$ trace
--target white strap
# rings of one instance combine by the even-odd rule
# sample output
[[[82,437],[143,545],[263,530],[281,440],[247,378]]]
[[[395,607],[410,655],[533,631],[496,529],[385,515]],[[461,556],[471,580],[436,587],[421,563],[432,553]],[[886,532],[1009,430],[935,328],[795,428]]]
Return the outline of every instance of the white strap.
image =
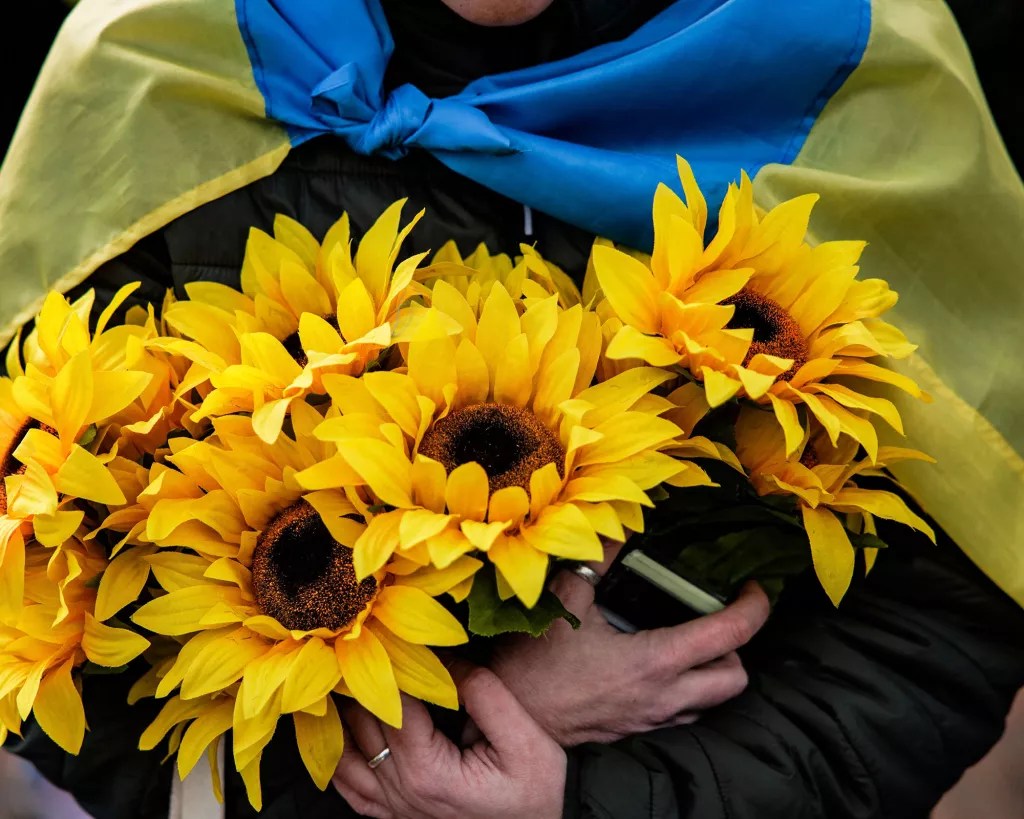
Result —
[[[225,819],[225,807],[215,798],[212,781],[212,773],[207,757],[204,753],[197,765],[185,780],[181,781],[176,775],[172,775],[172,783],[168,819]],[[223,793],[224,782],[223,743],[218,750],[218,767],[220,769],[221,789]]]

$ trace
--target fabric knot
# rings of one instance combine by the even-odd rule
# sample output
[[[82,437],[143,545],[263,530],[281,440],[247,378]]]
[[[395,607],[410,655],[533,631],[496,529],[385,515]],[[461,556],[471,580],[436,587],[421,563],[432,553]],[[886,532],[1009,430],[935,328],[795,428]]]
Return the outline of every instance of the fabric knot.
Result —
[[[390,159],[402,158],[412,146],[434,151],[464,151],[488,154],[509,154],[515,151],[509,138],[489,120],[486,114],[466,101],[455,99],[431,99],[412,84],[401,85],[382,100],[379,92],[371,92],[358,66],[350,63],[335,70],[312,90],[311,109],[322,129],[341,136],[352,150],[362,155],[380,155]]]
[[[412,85],[403,85],[389,95],[382,109],[376,113],[351,143],[351,147],[358,153],[368,155],[381,155],[390,159],[397,159],[405,155],[417,132],[423,128],[432,108],[429,98]]]

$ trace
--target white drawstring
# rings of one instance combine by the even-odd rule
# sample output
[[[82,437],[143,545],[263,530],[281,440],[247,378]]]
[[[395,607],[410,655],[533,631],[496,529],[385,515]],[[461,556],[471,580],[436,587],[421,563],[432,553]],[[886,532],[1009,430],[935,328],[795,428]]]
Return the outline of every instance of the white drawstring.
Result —
[[[529,206],[523,205],[524,215],[524,235],[528,237],[533,236],[533,215],[532,210]]]
[[[181,781],[176,774],[172,772],[172,781],[168,819],[225,819],[225,806],[217,801],[213,791],[212,774],[207,755],[204,754],[197,765],[185,780]],[[220,779],[221,793],[224,788],[224,748],[222,742],[218,750],[218,764]]]

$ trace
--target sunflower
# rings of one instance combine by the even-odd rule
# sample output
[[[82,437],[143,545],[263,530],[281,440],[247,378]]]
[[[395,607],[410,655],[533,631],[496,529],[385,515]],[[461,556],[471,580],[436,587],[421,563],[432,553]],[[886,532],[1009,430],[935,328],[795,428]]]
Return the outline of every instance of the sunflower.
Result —
[[[107,668],[119,668],[139,656],[150,645],[145,638],[128,630],[101,624],[93,615],[96,594],[89,582],[107,566],[102,550],[73,538],[58,552],[30,544],[26,556],[24,605],[15,621],[0,625],[0,745],[9,732],[20,733],[22,720],[33,714],[40,727],[65,751],[75,755],[80,751],[86,728],[85,715],[74,672],[87,661]]]
[[[707,483],[707,476],[696,466],[665,453],[683,435],[678,426],[659,416],[675,405],[651,392],[674,377],[671,373],[646,366],[591,387],[602,345],[598,316],[578,305],[563,310],[556,294],[529,304],[513,298],[499,281],[478,311],[454,286],[440,280],[434,286],[433,307],[446,311],[463,327],[460,336],[408,344],[403,371],[365,373],[362,377],[328,376],[324,380],[333,403],[315,435],[338,446],[336,456],[299,474],[296,481],[310,489],[344,488],[368,493],[364,501],[369,524],[354,544],[356,575],[369,578],[397,554],[401,559],[444,569],[472,551],[484,552],[497,569],[500,590],[532,608],[541,594],[550,557],[590,561],[602,557],[601,536],[622,541],[628,530],[642,531],[642,507],[653,505],[647,492],[663,482]]]
[[[234,759],[255,806],[260,802],[259,767],[261,756],[281,716],[292,715],[304,763],[318,786],[325,789],[342,752],[342,731],[332,694],[351,696],[382,720],[397,727],[401,725],[400,691],[449,708],[457,708],[457,693],[448,672],[426,646],[453,646],[467,640],[463,627],[434,597],[454,591],[482,564],[467,556],[443,572],[408,561],[382,566],[368,577],[356,578],[351,547],[365,529],[358,507],[341,491],[306,491],[295,482],[296,473],[312,468],[334,450],[311,434],[322,418],[311,406],[297,401],[290,416],[291,428],[269,446],[256,435],[250,418],[239,416],[217,418],[210,439],[179,443],[152,484],[140,493],[151,508],[137,539],[161,547],[146,560],[164,593],[133,614],[136,625],[181,642],[176,654],[161,665],[152,693],[170,698],[145,740],[156,742],[169,728],[191,721],[182,734],[178,768],[184,776],[205,749],[229,729],[234,729]],[[174,543],[190,546],[189,552],[173,548]],[[123,555],[140,547],[126,545]]]
[[[0,378],[0,467],[3,490],[0,494],[0,619],[10,622],[16,616],[23,597],[25,545],[31,539],[48,548],[58,548],[76,533],[87,515],[78,500],[117,505],[125,500],[104,462],[106,457],[95,454],[97,439],[108,419],[136,400],[151,380],[150,373],[128,369],[125,353],[126,343],[137,328],[106,328],[110,318],[135,287],[129,286],[121,290],[101,315],[95,333],[90,334],[87,322],[93,299],[92,291],[72,305],[57,293],[50,293],[24,346],[13,343],[6,362],[10,377]]]
[[[810,433],[804,434],[795,452],[788,453],[784,433],[768,411],[744,407],[736,425],[736,454],[759,496],[778,495],[792,497],[798,505],[810,544],[813,563],[820,583],[837,607],[852,581],[856,555],[847,530],[875,534],[875,517],[897,521],[924,533],[934,541],[934,532],[927,523],[911,511],[899,496],[890,492],[858,487],[854,480],[857,476],[879,475],[887,465],[906,460],[934,461],[916,450],[894,447],[880,447],[873,459],[857,458],[861,444],[844,434],[834,446],[827,431],[813,420]],[[866,567],[870,569],[877,555],[877,549],[868,547],[865,551]]]
[[[127,311],[126,326],[138,330],[125,338],[125,366],[132,371],[149,373],[151,377],[148,385],[136,399],[106,420],[101,434],[95,443],[99,452],[113,452],[139,460],[160,450],[172,434],[184,431],[194,437],[203,435],[209,424],[190,420],[198,408],[193,402],[195,389],[206,381],[208,373],[202,366],[193,362],[185,353],[194,349],[188,342],[169,338],[169,328],[150,304],[146,308],[134,307]],[[164,303],[164,311],[175,301],[169,292]]]
[[[416,271],[416,280],[431,286],[441,279],[456,289],[477,312],[481,309],[493,286],[499,282],[514,299],[524,299],[527,304],[557,293],[560,306],[568,308],[581,302],[580,293],[574,282],[561,268],[544,258],[532,246],[520,244],[521,255],[514,261],[506,254],[492,254],[482,242],[469,257],[462,258],[454,241],[449,241],[432,257],[430,264]]]
[[[363,237],[353,258],[348,216],[344,214],[319,244],[302,225],[284,216],[276,216],[273,237],[255,228],[249,234],[241,275],[242,292],[218,283],[193,283],[186,286],[189,300],[170,305],[164,317],[169,326],[196,345],[171,345],[207,371],[212,386],[192,421],[237,412],[252,412],[257,433],[268,442],[276,440],[291,405],[311,394],[322,393],[321,376],[325,373],[359,374],[387,348],[420,332],[447,332],[423,327],[425,312],[412,298],[425,292],[412,278],[423,254],[396,263],[404,240],[423,212],[400,230],[402,200],[389,207]]]
[[[705,247],[706,204],[688,164],[679,159],[679,170],[688,205],[664,185],[658,188],[654,203],[655,246],[649,265],[614,247],[595,246],[592,257],[596,277],[617,321],[607,354],[610,359],[638,359],[656,366],[675,366],[689,372],[704,385],[712,408],[738,395],[770,407],[785,433],[787,451],[793,453],[804,436],[798,405],[802,405],[825,428],[834,446],[842,433],[861,443],[873,459],[878,449],[877,434],[862,413],[876,414],[902,434],[900,415],[891,401],[865,395],[847,383],[850,378],[888,383],[917,397],[925,396],[911,380],[865,359],[876,357],[903,358],[915,350],[899,330],[879,318],[898,298],[882,279],[856,280],[863,242],[828,242],[812,247],[805,239],[815,194],[794,198],[764,214],[753,204],[753,186],[745,173],[739,186],[731,185],[720,209],[718,232]]]

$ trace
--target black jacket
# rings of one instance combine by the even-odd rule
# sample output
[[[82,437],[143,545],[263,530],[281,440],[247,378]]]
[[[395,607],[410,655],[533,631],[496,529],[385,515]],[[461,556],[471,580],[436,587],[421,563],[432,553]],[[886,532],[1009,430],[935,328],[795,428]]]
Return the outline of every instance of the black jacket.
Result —
[[[849,819],[925,817],[942,793],[997,740],[1013,694],[1024,682],[1024,614],[946,540],[936,547],[900,533],[866,581],[855,585],[837,612],[809,577],[790,586],[767,626],[743,656],[752,681],[746,694],[688,727],[668,729],[607,746],[589,745],[571,750],[564,816],[627,819]],[[96,273],[85,285],[97,288],[99,305],[127,280],[143,279],[142,298],[160,302],[164,288],[202,279],[236,284],[249,226],[269,229],[276,212],[291,215],[320,235],[346,209],[358,236],[391,201],[409,196],[408,214],[428,209],[405,249],[418,253],[454,237],[466,253],[482,240],[494,251],[515,253],[520,241],[535,242],[544,254],[570,271],[581,271],[593,236],[537,213],[527,236],[523,207],[453,173],[425,154],[415,153],[398,162],[354,156],[332,138],[321,138],[293,152],[276,174],[181,218]],[[430,94],[449,93],[476,76],[557,57],[623,35],[667,2],[560,1],[533,24],[511,31],[482,31],[445,12],[435,0],[393,0],[385,3],[398,46],[389,77],[394,84],[412,78]],[[153,703],[125,709],[123,683],[115,678],[88,677],[83,684],[91,732],[81,758],[69,759],[33,726],[13,750],[33,760],[50,779],[72,791],[89,812],[104,819],[164,817],[170,770],[159,755],[135,752],[132,743],[153,712]],[[351,814],[335,792],[321,794],[310,784],[284,723],[263,759],[264,815],[276,819],[333,819]],[[252,816],[237,776],[228,775],[229,819]]]

